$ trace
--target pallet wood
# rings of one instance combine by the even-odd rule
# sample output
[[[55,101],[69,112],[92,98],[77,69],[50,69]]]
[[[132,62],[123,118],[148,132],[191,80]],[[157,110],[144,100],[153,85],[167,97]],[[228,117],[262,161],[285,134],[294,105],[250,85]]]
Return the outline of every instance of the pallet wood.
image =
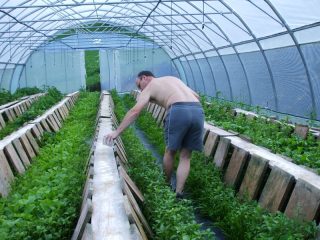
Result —
[[[131,239],[134,240],[143,240],[141,235],[138,229],[136,224],[132,223],[134,224],[130,224]]]
[[[38,144],[32,135],[30,130],[29,129],[26,133],[26,135],[30,143],[33,148],[35,153],[38,154],[39,154],[39,150],[40,148]]]
[[[3,129],[5,126],[6,125],[4,120],[2,114],[0,114],[0,125]]]
[[[92,215],[93,209],[92,202],[89,198],[88,200],[87,198],[85,206],[81,213],[78,221],[74,232],[72,236],[71,240],[77,240],[81,239],[83,234],[85,230],[86,225],[89,221]]]
[[[92,228],[91,224],[87,223],[85,229],[81,238],[81,240],[93,240]]]
[[[19,139],[16,139],[12,141],[13,145],[15,148],[17,152],[25,167],[28,167],[30,165],[30,161],[21,143]]]
[[[220,137],[220,140],[216,151],[214,157],[213,161],[216,167],[223,169],[227,166],[227,156],[230,148],[231,142],[231,140],[227,138],[223,137]]]
[[[247,195],[250,199],[256,200],[258,196],[260,190],[262,190],[261,185],[262,183],[268,168],[268,160],[267,160],[260,156],[253,154],[250,159],[249,162],[245,175],[240,187],[239,191],[239,195],[243,196]]]
[[[309,127],[307,125],[297,124],[296,123],[294,130],[294,132],[295,134],[303,139],[306,139],[308,135],[309,131]]]
[[[145,229],[150,237],[151,239],[154,236],[152,231],[147,221],[143,215],[139,207],[139,206],[131,192],[128,185],[123,180],[123,190],[125,194],[126,194],[128,198],[130,203],[131,203],[133,216],[137,224],[137,226],[143,238],[143,239],[147,239],[144,230]],[[142,223],[139,222],[141,221]]]
[[[43,129],[48,132],[52,132],[52,131],[47,123],[45,119],[42,119],[40,122]]]
[[[160,124],[163,120],[165,116],[166,110],[165,108],[161,108],[161,109],[156,121],[159,127]]]
[[[35,125],[34,125],[31,130],[32,135],[37,139],[38,139],[39,142],[41,139],[42,134],[40,132],[37,126]]]
[[[144,199],[143,195],[139,189],[136,185],[132,180],[125,170],[121,167],[118,168],[120,174],[126,182],[129,187],[136,197],[140,202],[141,203],[145,202],[144,201]]]
[[[271,212],[281,211],[283,212],[294,186],[295,182],[294,177],[290,174],[278,167],[274,166],[271,171],[265,186],[259,199],[259,202],[262,207],[267,209]]]
[[[8,195],[11,181],[15,180],[14,179],[14,176],[12,171],[10,167],[6,157],[3,151],[1,149],[0,152],[0,195],[3,197]]]
[[[58,132],[59,131],[59,127],[55,121],[55,120],[52,115],[53,114],[51,114],[47,116],[46,121],[47,122],[49,127],[55,132]]]
[[[92,199],[93,189],[93,179],[88,175],[86,183],[84,189],[82,197],[82,201],[81,212],[85,206],[86,203],[86,199]]]
[[[36,156],[36,155],[26,135],[22,135],[20,138],[20,141],[24,149],[28,156],[28,157],[30,160]]]
[[[20,173],[20,174],[25,172],[25,168],[23,164],[16,151],[11,143],[10,143],[4,147],[4,152],[8,161],[10,161],[10,162],[12,166],[16,172]]]
[[[290,217],[293,218],[297,217],[304,220],[309,221],[315,220],[319,221],[320,201],[320,190],[311,184],[301,179],[298,179],[291,196],[285,210],[285,214]]]
[[[132,213],[130,203],[127,196],[128,195],[124,195],[124,203],[126,215],[128,216],[128,218],[130,225],[133,223],[135,223]]]
[[[240,148],[235,147],[229,163],[224,176],[224,182],[229,186],[233,186],[236,190],[240,184],[242,179],[240,178],[243,176],[243,172],[248,161],[248,159],[249,153],[246,151]]]
[[[219,140],[219,136],[213,132],[209,132],[205,143],[204,145],[204,149],[203,149],[205,156],[210,157],[208,156],[212,156],[215,150]]]

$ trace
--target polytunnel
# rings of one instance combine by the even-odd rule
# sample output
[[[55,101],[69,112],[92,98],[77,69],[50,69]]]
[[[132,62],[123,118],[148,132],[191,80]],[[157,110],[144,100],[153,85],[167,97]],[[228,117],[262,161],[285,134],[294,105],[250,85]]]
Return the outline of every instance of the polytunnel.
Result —
[[[320,1],[314,0],[189,0],[0,0],[0,123],[0,224],[0,239],[180,239],[211,239],[215,233],[218,239],[319,239],[320,197]],[[203,152],[191,157],[205,165],[193,165],[186,184],[187,201],[174,199],[161,202],[159,196],[170,199],[169,189],[156,174],[148,159],[162,154],[166,146],[156,132],[162,132],[168,109],[151,101],[145,110],[152,114],[134,125],[138,137],[129,134],[106,146],[104,136],[117,127],[141,92],[136,89],[137,74],[143,70],[152,72],[156,77],[175,76],[200,96],[206,120],[201,144]],[[41,175],[39,171],[47,174],[40,180],[30,178],[19,193],[19,186],[10,189],[15,178],[30,171],[31,176]],[[42,164],[41,170],[28,169],[34,158],[45,162],[54,155],[62,161],[73,158],[69,163],[61,163],[53,157],[51,163]],[[256,201],[267,213],[256,206],[238,204],[248,198]],[[130,158],[144,159],[145,166],[133,161],[130,171]],[[14,215],[18,209],[26,209],[21,215],[28,223]],[[67,182],[75,187],[69,188],[52,183]],[[196,210],[196,220],[188,213],[194,206]],[[108,165],[102,156],[113,159],[114,163]],[[63,195],[68,196],[60,201],[50,197]],[[242,196],[241,200],[230,200],[231,195]],[[218,193],[225,186],[233,192]],[[41,181],[48,182],[48,186],[35,185]],[[59,180],[51,176],[57,169]],[[143,152],[145,148],[151,148],[151,154]],[[134,144],[142,139],[143,147]],[[85,155],[90,157],[73,164]],[[24,196],[27,187],[32,194]],[[156,150],[148,146],[148,142],[156,146]],[[106,187],[117,183],[118,188]],[[163,203],[168,209],[159,208]],[[223,180],[218,183],[218,174]],[[195,220],[202,226],[194,225]]]

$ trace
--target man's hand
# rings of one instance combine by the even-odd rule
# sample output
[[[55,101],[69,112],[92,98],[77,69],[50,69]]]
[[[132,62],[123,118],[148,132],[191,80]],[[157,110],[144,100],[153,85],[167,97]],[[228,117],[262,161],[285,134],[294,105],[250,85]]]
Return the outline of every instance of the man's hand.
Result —
[[[104,136],[103,141],[104,144],[110,146],[114,145],[113,144],[113,140],[118,137],[119,133],[118,135],[117,131],[114,131],[110,133],[109,134]]]

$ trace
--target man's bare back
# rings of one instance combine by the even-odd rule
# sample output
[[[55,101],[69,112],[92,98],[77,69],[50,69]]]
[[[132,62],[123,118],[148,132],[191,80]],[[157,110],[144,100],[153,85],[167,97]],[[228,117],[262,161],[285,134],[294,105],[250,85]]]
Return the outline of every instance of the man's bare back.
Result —
[[[199,96],[193,90],[188,87],[179,79],[175,77],[169,76],[164,76],[166,77],[153,78],[145,89],[141,93],[141,95],[149,95],[151,101],[156,103],[166,108],[166,109],[174,103],[179,102],[199,102]]]

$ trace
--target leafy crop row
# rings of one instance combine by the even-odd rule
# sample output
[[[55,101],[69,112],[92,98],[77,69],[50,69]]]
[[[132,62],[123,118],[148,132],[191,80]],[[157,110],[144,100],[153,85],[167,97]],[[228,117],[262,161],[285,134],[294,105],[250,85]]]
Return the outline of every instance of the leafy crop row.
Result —
[[[250,137],[253,143],[259,145],[263,146],[271,150],[272,152],[282,154],[293,159],[296,164],[303,165],[315,169],[320,175],[320,141],[315,140],[313,135],[310,133],[305,141],[293,133],[294,129],[290,126],[285,124],[271,122],[263,118],[248,119],[245,115],[234,116],[232,113],[232,105],[229,103],[213,100],[210,105],[206,104],[203,104],[206,117],[206,120],[213,122],[216,126],[221,127],[227,130],[232,130],[244,135]]]
[[[193,212],[193,210],[189,201],[182,201],[178,202],[175,198],[175,195],[166,184],[162,173],[160,169],[156,164],[154,158],[149,151],[146,150],[135,135],[133,129],[129,128],[124,132],[122,136],[128,157],[129,161],[129,173],[144,195],[146,200],[144,208],[144,212],[151,225],[152,229],[154,230],[156,239],[207,239],[212,237],[208,231],[200,231],[200,225],[195,223]],[[115,112],[118,118],[122,119],[126,111],[125,110],[123,103],[119,97],[115,92],[112,92],[112,96],[115,103]]]
[[[39,156],[34,159],[32,164],[24,175],[18,177],[15,182],[8,198],[0,200],[0,239],[24,240],[43,239],[70,239],[72,233],[77,219],[81,201],[81,195],[85,178],[83,172],[90,147],[87,143],[92,137],[94,130],[94,122],[96,117],[99,101],[99,97],[98,93],[81,93],[75,107],[71,110],[68,118],[65,122],[63,127],[58,133],[46,136],[44,141],[40,150]]]
[[[32,95],[43,91],[36,87],[27,87],[25,88],[18,88],[14,94],[12,94],[8,91],[4,89],[0,89],[0,105],[13,101],[24,96]]]
[[[272,214],[265,211],[254,201],[241,200],[236,197],[234,190],[225,186],[222,180],[221,173],[212,163],[214,161],[205,157],[203,153],[193,153],[190,174],[187,180],[186,187],[186,191],[189,193],[192,200],[203,215],[209,218],[219,227],[225,232],[229,239],[295,239],[314,239],[316,232],[315,223],[308,223],[287,218],[284,214],[280,213]],[[164,153],[165,146],[163,137],[162,128],[158,127],[151,114],[144,110],[137,121],[140,128],[144,131],[151,143],[158,147],[160,154]],[[126,100],[130,107],[134,105],[134,99],[127,95]]]
[[[49,92],[45,95],[40,97],[37,101],[33,103],[31,107],[21,115],[11,122],[7,122],[6,126],[2,129],[0,131],[0,140],[15,131],[25,123],[36,118],[38,116],[44,113],[44,112],[55,104],[62,99],[62,94],[54,87],[50,87],[47,91]]]

